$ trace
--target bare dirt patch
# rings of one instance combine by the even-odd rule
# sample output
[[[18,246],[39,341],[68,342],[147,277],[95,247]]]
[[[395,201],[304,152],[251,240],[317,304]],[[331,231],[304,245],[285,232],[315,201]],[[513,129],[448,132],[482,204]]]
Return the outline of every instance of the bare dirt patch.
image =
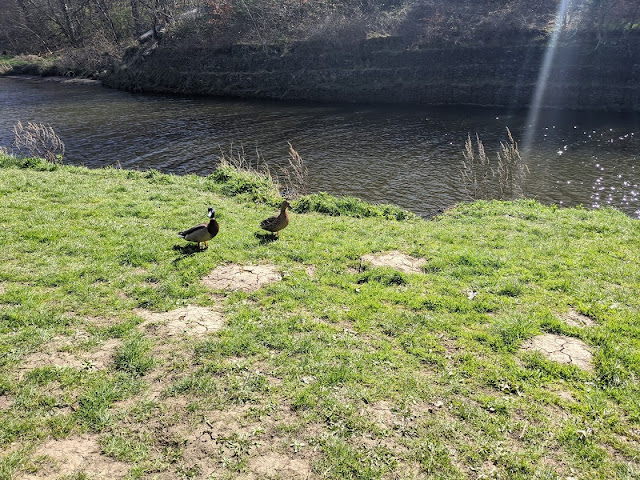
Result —
[[[136,310],[135,313],[146,320],[141,327],[163,336],[192,335],[202,335],[216,331],[223,327],[225,319],[221,312],[205,307],[188,305],[188,306],[167,312],[160,313],[156,313],[146,310]]]
[[[111,362],[113,358],[115,350],[121,345],[121,339],[108,339],[95,351],[90,354],[87,359],[91,366],[99,369],[106,368]]]
[[[35,456],[44,456],[45,460],[37,473],[23,477],[30,480],[39,479],[45,479],[76,476],[81,473],[87,474],[89,478],[110,479],[121,479],[128,473],[130,468],[128,464],[117,461],[101,454],[101,450],[96,436],[90,435],[85,436],[67,439],[49,441],[36,450]]]
[[[552,394],[553,393],[561,400],[568,403],[575,403],[576,401],[575,397],[573,396],[571,392],[564,390],[558,389],[552,390]]]
[[[422,266],[426,264],[426,260],[422,258],[417,258],[409,256],[399,251],[392,251],[385,253],[364,255],[361,259],[361,262],[370,263],[374,266],[388,267],[407,273],[422,273]]]
[[[260,478],[274,478],[301,479],[308,479],[311,472],[311,468],[308,459],[302,458],[294,458],[290,456],[275,452],[268,452],[251,458],[248,463],[249,469]]]
[[[88,336],[82,332],[70,337],[57,337],[53,339],[38,352],[33,353],[25,358],[20,366],[21,370],[31,370],[35,368],[46,366],[51,366],[65,368],[71,368],[100,369],[107,368],[113,358],[114,352],[121,343],[120,339],[110,339],[106,341],[93,351],[87,352],[73,352],[69,351],[75,342],[87,340]]]
[[[381,429],[392,430],[398,422],[398,418],[393,411],[392,405],[385,401],[380,401],[375,404],[369,405],[360,412],[372,421]]]
[[[0,394],[0,410],[6,410],[8,409],[12,406],[13,402],[13,398],[5,394]]]
[[[319,438],[320,432],[308,425],[300,432],[293,433],[292,428],[283,431],[281,427],[298,425],[298,419],[286,404],[276,407],[261,415],[256,415],[255,406],[239,405],[204,413],[197,424],[192,423],[188,426],[183,423],[163,428],[158,434],[167,440],[184,446],[178,468],[183,470],[190,469],[198,472],[197,478],[217,478],[242,463],[246,462],[243,473],[232,477],[246,479],[307,479],[312,477],[311,462],[320,455],[311,445],[313,439]]]
[[[580,313],[572,308],[568,313],[563,316],[564,321],[569,325],[580,328],[589,327],[595,325],[595,322],[589,317]]]
[[[578,339],[570,337],[551,334],[545,334],[534,337],[523,344],[523,350],[534,351],[538,351],[551,360],[559,363],[570,364],[574,365],[586,371],[593,371],[592,359],[592,355],[585,343]]]
[[[27,370],[31,370],[38,367],[51,366],[63,368],[82,368],[84,363],[80,356],[67,352],[54,351],[52,352],[37,352],[26,357],[20,366],[21,369]]]
[[[231,292],[236,291],[240,291],[249,292],[257,290],[266,285],[280,281],[282,276],[273,265],[253,265],[243,266],[235,264],[231,264],[218,267],[211,272],[208,276],[203,279],[203,283],[208,287],[217,290],[222,290]]]
[[[170,428],[167,432],[173,440],[181,442],[185,445],[182,456],[182,465],[192,467],[196,466],[203,478],[207,478],[223,469],[224,459],[240,460],[255,451],[257,444],[253,432],[256,428],[243,418],[247,409],[243,407],[232,407],[223,412],[212,412],[204,417],[204,421],[192,429],[185,429],[184,424],[174,429]]]
[[[446,414],[447,408],[443,401],[437,399],[430,402],[419,401],[410,403],[402,408],[398,408],[388,401],[380,401],[373,404],[363,405],[360,411],[360,415],[375,423],[379,429],[391,432],[391,436],[387,440],[393,439],[397,435],[403,435],[409,431],[414,430],[419,419],[435,414],[442,419]],[[388,446],[391,447],[390,441]]]

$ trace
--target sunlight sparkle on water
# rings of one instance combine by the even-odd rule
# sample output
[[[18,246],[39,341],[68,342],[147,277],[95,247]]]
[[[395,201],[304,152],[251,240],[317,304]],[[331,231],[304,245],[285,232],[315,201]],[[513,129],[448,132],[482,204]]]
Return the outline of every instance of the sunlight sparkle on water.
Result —
[[[562,0],[557,10],[555,20],[553,32],[545,53],[542,66],[539,73],[532,101],[530,106],[527,123],[532,126],[525,132],[523,146],[523,151],[525,155],[530,151],[533,141],[541,107],[550,73],[553,65],[559,36],[562,29],[562,23],[571,0]]]

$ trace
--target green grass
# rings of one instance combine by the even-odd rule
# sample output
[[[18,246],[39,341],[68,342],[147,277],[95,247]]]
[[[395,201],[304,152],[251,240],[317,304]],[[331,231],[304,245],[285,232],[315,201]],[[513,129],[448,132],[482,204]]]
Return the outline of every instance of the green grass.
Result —
[[[430,222],[391,206],[368,206],[358,200],[315,195],[294,203],[291,223],[275,242],[259,236],[258,221],[275,212],[273,191],[260,180],[240,179],[232,172],[204,177],[105,169],[96,170],[1,157],[0,176],[0,480],[51,470],[39,449],[47,442],[88,436],[97,442],[105,458],[129,469],[129,478],[232,478],[251,474],[265,478],[295,478],[291,470],[260,470],[267,457],[285,459],[314,478],[586,478],[640,478],[640,223],[613,210],[559,209],[531,201],[462,203]],[[226,315],[226,325],[217,332],[193,338],[141,327],[140,309],[164,313],[187,304],[216,307]],[[213,268],[227,263],[276,265],[284,280],[251,293],[213,294],[200,282]],[[520,350],[524,341],[543,332],[579,337],[595,352],[593,374]],[[420,273],[405,273],[360,264],[363,254],[395,250],[428,260]],[[204,220],[209,205],[215,206],[221,229],[206,251],[198,252],[176,236],[176,232]],[[581,330],[561,320],[571,308],[592,318],[596,325]],[[113,344],[104,364],[62,363],[62,358],[90,358]],[[91,478],[90,465],[85,471],[64,473],[79,478]]]
[[[23,59],[22,61],[20,57],[18,57],[7,55],[0,55],[0,63],[7,65],[13,65],[23,63]]]
[[[60,74],[59,68],[54,65],[58,60],[55,56],[41,57],[34,55],[29,55],[7,56],[0,55],[0,75],[9,74],[17,74],[36,75],[47,76]]]

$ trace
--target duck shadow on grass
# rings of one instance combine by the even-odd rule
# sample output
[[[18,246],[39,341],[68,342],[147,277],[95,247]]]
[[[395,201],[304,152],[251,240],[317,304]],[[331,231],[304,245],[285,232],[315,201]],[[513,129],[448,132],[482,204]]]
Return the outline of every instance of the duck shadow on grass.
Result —
[[[179,253],[182,258],[207,251],[209,248],[200,249],[197,244],[188,244],[186,245],[175,245],[171,248],[178,253]],[[179,260],[179,258],[175,260]]]
[[[279,238],[278,236],[272,233],[267,233],[257,232],[253,235],[259,240],[260,245],[264,245],[278,240]]]

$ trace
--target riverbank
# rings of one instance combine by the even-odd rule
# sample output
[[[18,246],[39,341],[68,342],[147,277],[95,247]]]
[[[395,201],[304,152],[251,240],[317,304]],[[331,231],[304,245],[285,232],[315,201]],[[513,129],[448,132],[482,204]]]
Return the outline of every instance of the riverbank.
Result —
[[[399,37],[381,37],[329,49],[325,43],[308,41],[285,47],[240,45],[220,49],[169,42],[161,43],[154,50],[144,47],[130,50],[122,64],[117,64],[103,77],[106,85],[131,91],[155,92],[331,102],[384,103],[420,105],[471,105],[516,108],[528,108],[532,102],[550,46],[547,42],[535,41],[500,46],[414,47]],[[609,111],[640,111],[640,49],[630,49],[624,44],[608,44],[595,49],[589,44],[556,46],[545,80],[545,94],[540,98],[542,108]]]
[[[515,478],[633,478],[640,468],[638,387],[640,223],[613,210],[556,209],[531,201],[460,204],[432,221],[384,215],[356,218],[338,206],[331,217],[294,202],[290,225],[276,241],[260,233],[259,220],[274,213],[274,188],[228,170],[207,177],[52,165],[1,157],[0,183],[5,201],[0,212],[0,408],[1,478],[100,475],[100,471],[133,478],[160,476],[282,478],[475,478],[482,475]],[[202,221],[211,204],[222,229],[202,252],[177,237],[176,232]],[[536,351],[540,336],[567,345],[552,358]]]
[[[223,47],[170,40],[129,48],[120,59],[112,58],[97,71],[79,63],[29,56],[10,62],[6,59],[0,73],[16,75],[79,76],[100,80],[107,86],[133,92],[164,93],[242,98],[334,102],[424,105],[470,105],[516,109],[529,108],[534,98],[544,63],[549,62],[544,75],[544,95],[539,97],[540,108],[618,112],[640,112],[640,47],[640,39],[631,35],[623,41],[597,45],[586,42],[554,45],[552,51],[550,40],[531,39],[525,42],[471,46],[415,46],[398,36],[377,37],[346,44],[334,49],[325,42],[309,40],[283,45],[256,45],[238,44]]]

